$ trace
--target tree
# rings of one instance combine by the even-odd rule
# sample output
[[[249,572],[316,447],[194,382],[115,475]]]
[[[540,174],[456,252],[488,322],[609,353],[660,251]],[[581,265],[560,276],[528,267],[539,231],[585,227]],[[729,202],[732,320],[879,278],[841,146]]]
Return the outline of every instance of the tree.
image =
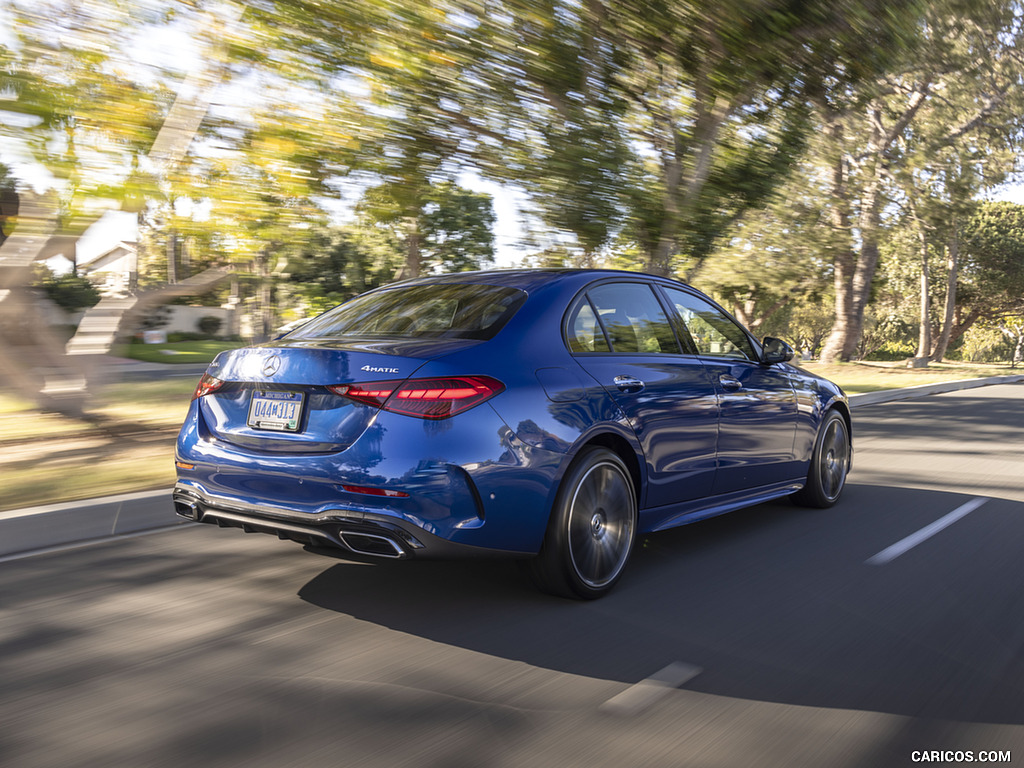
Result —
[[[764,209],[751,212],[733,228],[733,237],[692,271],[690,278],[695,285],[712,294],[749,328],[760,333],[776,315],[804,304],[820,304],[828,289],[828,242],[829,230],[824,218],[820,187],[813,178],[804,175],[802,167],[788,179],[775,199]],[[816,349],[815,334],[805,335],[807,345]]]
[[[289,262],[286,275],[288,290],[298,299],[302,316],[318,314],[354,296],[385,284],[391,280],[402,262],[402,248],[392,232],[358,221],[352,225],[332,230],[320,229],[310,232],[305,245]]]
[[[1004,202],[990,202],[979,206],[978,211],[963,224],[959,243],[963,264],[961,272],[963,283],[957,317],[951,335],[954,339],[964,334],[972,325],[982,320],[997,323],[1002,318],[1024,314],[1024,205]]]
[[[925,175],[917,174],[918,183],[943,172],[926,164],[934,155],[959,145],[969,158],[975,152],[975,137],[1002,132],[1004,145],[1020,115],[1021,72],[1021,21],[1011,0],[951,1],[931,6],[918,28],[917,41],[905,50],[901,68],[858,89],[822,87],[815,96],[816,113],[830,144],[822,160],[833,169],[831,223],[838,234],[845,234],[847,243],[834,253],[836,321],[822,355],[827,360],[849,360],[855,355],[879,257],[879,239],[887,202],[893,199],[892,175],[914,176],[914,163]],[[921,225],[927,229],[924,212],[919,212]]]
[[[999,324],[999,329],[1011,342],[1013,346],[1013,351],[1011,357],[1011,368],[1015,368],[1024,358],[1024,316],[1019,315],[1012,317],[1003,317]]]
[[[491,195],[462,189],[450,180],[433,184],[422,213],[423,263],[434,271],[466,271],[484,268],[493,262],[495,217]]]

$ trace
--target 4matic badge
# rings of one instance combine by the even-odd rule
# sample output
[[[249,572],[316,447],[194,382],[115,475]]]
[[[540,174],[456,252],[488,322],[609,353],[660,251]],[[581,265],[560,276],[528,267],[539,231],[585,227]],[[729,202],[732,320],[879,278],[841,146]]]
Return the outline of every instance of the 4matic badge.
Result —
[[[364,372],[396,374],[400,372],[397,368],[385,367],[377,367],[366,365],[359,369]]]

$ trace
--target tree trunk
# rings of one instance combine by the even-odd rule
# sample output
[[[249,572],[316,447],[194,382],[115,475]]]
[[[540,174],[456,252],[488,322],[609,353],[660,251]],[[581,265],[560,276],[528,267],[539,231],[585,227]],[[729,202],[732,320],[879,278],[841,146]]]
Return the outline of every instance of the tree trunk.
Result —
[[[944,313],[941,330],[931,355],[932,361],[941,362],[944,358],[949,345],[954,324],[959,264],[959,243],[957,222],[955,216],[952,223],[953,228],[947,249],[947,286]]]
[[[169,229],[167,233],[166,249],[167,271],[167,283],[174,284],[178,282],[177,258],[177,236],[175,230]]]
[[[395,280],[401,280],[417,278],[421,275],[421,244],[422,236],[419,229],[419,220],[417,216],[412,215],[407,218],[406,249],[405,260],[402,266],[395,275]]]
[[[271,256],[267,249],[263,249],[257,256],[255,260],[255,269],[257,277],[256,304],[255,322],[253,324],[254,343],[261,343],[270,340],[274,328],[273,307],[273,289],[270,265]]]
[[[659,238],[653,253],[649,254],[645,268],[650,273],[665,276],[671,275],[671,262],[676,246],[676,233],[679,221],[679,192],[682,174],[682,169],[674,139],[674,125],[670,119],[664,119],[662,145],[657,148],[661,157],[662,177],[665,189],[662,204],[662,224]]]
[[[910,206],[916,227],[921,250],[920,251],[921,263],[919,317],[919,337],[918,346],[914,360],[914,368],[928,367],[931,346],[930,293],[930,279],[928,245],[927,231],[924,223],[919,215],[914,195],[910,194]]]
[[[715,95],[707,74],[703,71],[697,75],[694,97],[694,107],[697,113],[691,141],[680,141],[675,124],[670,114],[657,115],[656,121],[661,123],[660,131],[661,141],[657,148],[662,159],[662,171],[665,188],[662,227],[656,251],[647,267],[651,273],[670,277],[673,272],[672,258],[675,254],[681,228],[691,224],[698,201],[711,173],[722,129],[735,106]],[[735,103],[742,103],[743,99],[738,97]]]
[[[846,184],[845,163],[842,152],[843,128],[839,118],[832,118],[827,129],[835,155],[832,162],[830,223],[842,245],[834,254],[835,322],[821,352],[821,361],[827,363],[850,359],[847,349],[847,339],[851,336],[849,325],[854,312],[853,278],[856,262],[856,256],[852,248],[848,192]]]
[[[418,219],[413,221],[408,237],[405,270],[405,278],[416,278],[420,276],[422,267],[421,262],[421,234],[419,230],[419,224]]]
[[[824,362],[849,361],[855,356],[862,335],[864,316],[879,258],[877,235],[880,225],[883,194],[884,154],[915,116],[929,93],[931,76],[927,76],[920,87],[912,94],[899,118],[887,129],[883,124],[883,111],[877,106],[871,109],[872,136],[863,158],[863,187],[858,225],[861,246],[859,254],[853,255],[853,234],[848,226],[851,194],[847,188],[842,168],[844,154],[842,117],[819,106],[830,142],[834,166],[832,189],[833,207],[833,227],[849,246],[844,245],[836,255],[836,321],[822,354]],[[852,284],[841,284],[841,280],[852,279]],[[836,226],[845,219],[846,226]]]
[[[915,357],[915,367],[927,367],[930,358],[931,340],[930,301],[930,281],[929,266],[926,240],[922,237],[920,292],[920,322],[918,347]]]
[[[861,246],[854,268],[852,283],[852,312],[846,324],[847,334],[842,350],[844,362],[853,359],[862,337],[865,311],[871,296],[871,289],[880,255],[877,237],[880,226],[882,181],[880,164],[877,156],[867,169],[869,178],[863,194],[861,212],[858,223],[861,239]]]

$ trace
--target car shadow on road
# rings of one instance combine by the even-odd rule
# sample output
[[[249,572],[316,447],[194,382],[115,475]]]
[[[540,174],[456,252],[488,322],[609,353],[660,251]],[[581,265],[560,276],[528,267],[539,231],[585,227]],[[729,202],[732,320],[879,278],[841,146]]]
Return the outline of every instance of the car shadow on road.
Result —
[[[809,511],[781,503],[767,504],[681,528],[646,536],[640,543],[621,583],[610,595],[593,603],[564,600],[537,593],[513,562],[387,562],[371,568],[340,563],[325,570],[301,589],[300,596],[313,605],[445,644],[568,673],[633,683],[678,660],[704,669],[686,687],[712,694],[801,705],[858,709],[953,720],[1024,724],[1024,664],[1019,627],[1006,616],[1018,614],[1022,581],[1016,559],[987,563],[982,576],[922,552],[881,568],[864,562],[896,539],[934,520],[935,510],[952,509],[965,499],[959,494],[852,484],[840,504],[827,511]],[[1006,591],[993,595],[993,584]]]

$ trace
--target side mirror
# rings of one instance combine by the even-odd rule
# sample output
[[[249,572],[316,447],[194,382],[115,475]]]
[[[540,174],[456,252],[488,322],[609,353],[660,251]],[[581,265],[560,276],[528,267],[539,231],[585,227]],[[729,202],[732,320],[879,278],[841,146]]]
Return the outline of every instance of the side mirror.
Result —
[[[780,339],[772,337],[765,337],[763,341],[762,362],[769,365],[787,362],[794,357],[794,350],[785,342]]]

